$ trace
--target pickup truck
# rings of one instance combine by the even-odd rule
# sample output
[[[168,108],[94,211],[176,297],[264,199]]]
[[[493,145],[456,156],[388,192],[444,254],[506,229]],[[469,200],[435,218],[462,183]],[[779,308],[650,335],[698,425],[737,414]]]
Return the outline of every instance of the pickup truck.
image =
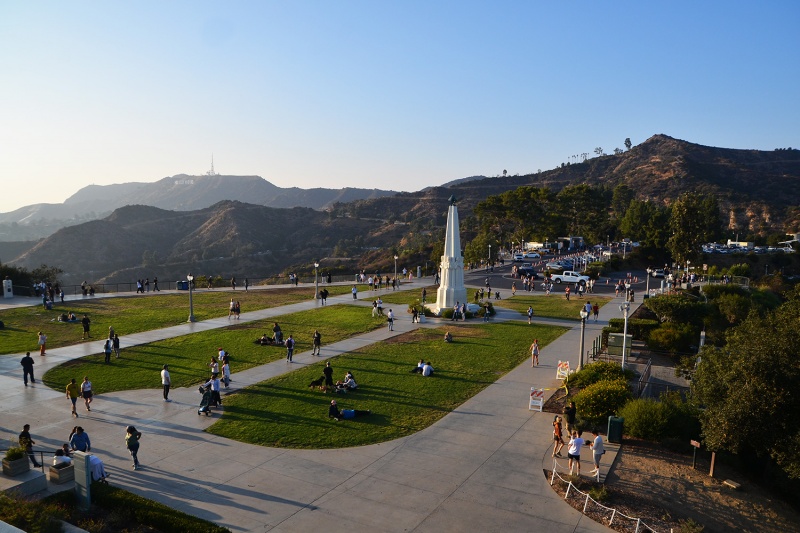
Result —
[[[578,283],[582,285],[586,285],[589,281],[589,277],[578,272],[572,271],[562,271],[564,272],[553,274],[551,277],[552,281],[557,284],[566,283]]]

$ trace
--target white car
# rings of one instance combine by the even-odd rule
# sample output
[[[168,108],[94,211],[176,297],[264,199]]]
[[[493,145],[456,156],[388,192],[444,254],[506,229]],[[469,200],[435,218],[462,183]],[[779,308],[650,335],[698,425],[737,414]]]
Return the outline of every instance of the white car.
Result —
[[[513,261],[515,262],[519,262],[523,261],[524,257],[524,255],[519,253],[515,253],[513,256]]]
[[[578,283],[581,285],[586,285],[589,281],[589,277],[574,271],[565,271],[558,274],[553,274],[551,277],[552,281],[557,284],[566,283]]]
[[[541,259],[541,255],[539,253],[531,252],[526,252],[523,257],[526,259]]]

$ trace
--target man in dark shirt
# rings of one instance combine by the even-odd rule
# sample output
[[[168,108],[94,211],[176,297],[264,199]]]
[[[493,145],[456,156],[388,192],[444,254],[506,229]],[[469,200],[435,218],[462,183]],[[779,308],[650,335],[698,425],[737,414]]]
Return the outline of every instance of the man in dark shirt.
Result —
[[[575,430],[576,410],[574,401],[571,401],[567,407],[565,407],[564,412],[566,421],[567,433],[571,435],[572,431]]]
[[[88,316],[89,315],[84,314],[83,318],[81,321],[83,328],[83,334],[82,339],[84,339],[91,336],[89,332],[90,330],[90,320]]]
[[[38,468],[41,466],[36,460],[33,450],[32,445],[36,443],[33,441],[29,432],[30,426],[29,424],[25,424],[22,431],[19,435],[18,441],[20,446],[25,450],[33,464],[34,468]]]
[[[26,352],[26,356],[21,359],[20,363],[23,367],[24,379],[25,386],[29,385],[28,384],[28,376],[30,376],[31,383],[35,383],[33,371],[34,360],[30,357],[30,352]]]
[[[333,380],[333,370],[330,364],[329,360],[323,370],[323,373],[325,377],[325,383],[326,387],[333,388],[334,385]]]

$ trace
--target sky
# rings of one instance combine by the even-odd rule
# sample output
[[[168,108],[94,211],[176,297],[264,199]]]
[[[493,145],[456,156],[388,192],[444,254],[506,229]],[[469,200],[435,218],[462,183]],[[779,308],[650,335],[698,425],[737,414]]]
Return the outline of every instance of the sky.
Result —
[[[258,175],[281,187],[361,187],[411,191],[472,175],[523,174],[550,169],[601,146],[607,154],[630,138],[634,146],[659,133],[705,145],[749,149],[800,147],[800,3],[795,0],[761,2],[726,0],[656,2],[452,1],[152,1],[135,2],[0,0],[0,213],[35,203],[59,203],[87,185],[154,181],[178,174],[203,174],[211,168],[224,175]]]

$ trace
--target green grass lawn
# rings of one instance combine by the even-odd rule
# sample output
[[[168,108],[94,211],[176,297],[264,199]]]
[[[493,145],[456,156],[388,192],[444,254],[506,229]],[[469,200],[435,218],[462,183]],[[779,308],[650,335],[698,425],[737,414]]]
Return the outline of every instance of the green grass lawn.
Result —
[[[73,311],[80,319],[86,312],[91,320],[91,332],[94,339],[106,339],[109,326],[113,326],[116,333],[122,337],[128,334],[167,327],[187,322],[189,314],[188,291],[181,294],[160,294],[151,292],[145,295],[94,299],[90,298],[56,305],[52,311],[45,311],[41,305],[0,311],[0,318],[6,326],[0,332],[0,354],[13,354],[29,351],[37,351],[37,333],[42,330],[47,336],[47,348],[54,348],[82,342],[82,327],[80,323],[64,323],[56,321],[59,315]],[[231,297],[239,301],[243,312],[291,304],[313,298],[314,287],[304,287],[246,291],[208,291],[200,289],[193,292],[193,305],[195,318],[199,321],[227,315]],[[327,285],[331,296],[350,292],[350,286]]]
[[[328,394],[308,388],[310,381],[322,375],[323,362],[260,383],[227,397],[223,418],[209,428],[210,433],[237,440],[261,445],[296,448],[327,448],[357,446],[392,440],[424,429],[511,370],[528,357],[528,347],[535,336],[543,347],[563,333],[565,328],[518,323],[507,323],[462,325],[436,329],[421,328],[395,338],[331,360],[335,380],[341,379],[347,370],[353,371],[359,390],[345,394]],[[327,417],[330,399],[336,399],[340,408],[367,409],[373,411],[370,416],[337,422]],[[427,378],[409,372],[423,355],[436,368],[434,377]],[[452,331],[454,342],[449,344],[442,341],[445,330]],[[527,398],[521,396],[519,405],[525,405]]]
[[[95,393],[100,394],[114,391],[160,387],[160,372],[164,363],[169,365],[173,388],[182,387],[201,382],[211,376],[208,364],[220,345],[231,354],[231,370],[235,377],[236,372],[284,358],[287,351],[282,347],[257,345],[252,342],[266,332],[271,337],[273,322],[278,321],[285,336],[293,335],[296,341],[295,354],[311,349],[311,337],[315,328],[321,332],[323,351],[326,345],[385,325],[385,318],[371,318],[371,309],[349,305],[335,305],[286,315],[265,321],[258,321],[197,333],[124,349],[120,359],[112,359],[112,364],[105,364],[103,354],[85,357],[65,363],[46,372],[42,382],[61,392],[72,377],[79,383],[86,374],[92,382]]]
[[[576,320],[580,320],[579,310],[589,301],[593,304],[597,302],[601,307],[611,299],[590,294],[581,299],[573,295],[568,303],[562,294],[553,293],[549,296],[545,296],[541,292],[534,296],[522,291],[518,291],[515,297],[501,300],[491,300],[493,305],[514,310],[526,316],[529,305],[533,308],[535,317],[543,317]]]

